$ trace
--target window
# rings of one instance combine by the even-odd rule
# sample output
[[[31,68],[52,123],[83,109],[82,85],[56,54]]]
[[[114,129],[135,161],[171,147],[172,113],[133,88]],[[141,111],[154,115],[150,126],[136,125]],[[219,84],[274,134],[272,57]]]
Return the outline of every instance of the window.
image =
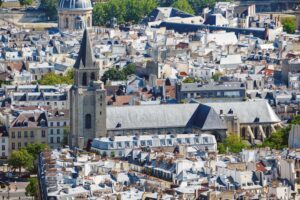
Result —
[[[122,146],[121,142],[117,142],[117,147],[119,148],[123,147]]]
[[[2,143],[5,143],[5,138],[2,138]]]
[[[33,138],[34,136],[34,132],[32,130],[30,133],[30,137]]]
[[[168,139],[168,145],[172,145],[172,140],[170,139]]]
[[[45,130],[42,130],[42,137],[45,137],[46,135]]]
[[[240,96],[240,92],[238,91],[225,91],[224,94],[225,97],[239,97]]]
[[[208,138],[207,137],[203,137],[203,141],[204,143],[208,143]]]
[[[162,146],[165,146],[165,140],[163,139],[161,139],[160,142]]]
[[[141,146],[145,146],[146,145],[145,141],[141,141]]]
[[[60,143],[60,137],[57,137],[57,143]]]
[[[24,144],[25,148],[28,144],[26,141]]]
[[[50,137],[50,143],[53,143],[53,137]]]
[[[130,143],[127,141],[126,140],[125,145],[126,147],[130,147]]]
[[[64,126],[67,126],[67,124],[68,123],[64,122]]]
[[[113,148],[114,147],[114,143],[110,143],[110,148]]]
[[[87,86],[87,74],[84,72],[82,76],[82,84],[83,86]]]
[[[24,137],[27,138],[28,136],[28,132],[26,131],[24,131]]]
[[[152,146],[152,141],[150,140],[148,140],[147,143],[148,146]]]
[[[190,144],[190,139],[188,138],[186,138],[186,143]]]
[[[178,144],[181,144],[182,143],[181,139],[177,139]]]
[[[21,138],[21,133],[22,132],[18,131],[18,138]]]
[[[57,126],[60,126],[60,122],[57,122]]]
[[[91,115],[90,114],[86,114],[85,117],[85,128],[87,129],[91,129],[92,128],[91,121]]]
[[[12,143],[12,150],[16,149],[15,148],[15,143]]]
[[[57,129],[57,134],[60,134],[60,129]]]
[[[137,147],[138,145],[137,141],[133,141],[133,146]]]
[[[22,148],[21,147],[21,143],[19,141],[18,145],[18,149]]]
[[[2,151],[6,150],[5,149],[5,145],[2,145]]]
[[[95,73],[93,71],[91,74],[90,80],[91,78],[91,81],[94,81],[95,79]]]
[[[53,126],[55,124],[52,122],[51,121],[50,126]]]
[[[54,133],[53,129],[50,129],[50,134],[53,135],[53,131]]]
[[[68,29],[69,27],[69,22],[68,18],[65,18],[65,28]]]
[[[12,133],[11,137],[14,138],[15,138],[15,132],[12,132]]]
[[[195,143],[199,143],[199,138],[196,137],[195,139]]]

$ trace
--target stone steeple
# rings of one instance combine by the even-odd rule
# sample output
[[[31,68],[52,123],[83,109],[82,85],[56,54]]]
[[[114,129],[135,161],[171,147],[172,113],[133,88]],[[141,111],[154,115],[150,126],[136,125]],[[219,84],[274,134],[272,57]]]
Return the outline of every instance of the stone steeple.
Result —
[[[98,64],[95,60],[93,52],[92,43],[90,39],[90,37],[88,29],[85,29],[81,43],[81,44],[77,59],[74,65],[74,84],[79,87],[88,87],[94,81],[99,81],[100,79],[99,75],[100,69]]]
[[[75,63],[74,68],[78,68],[77,69],[85,67],[88,68],[94,67],[95,61],[93,51],[88,29],[85,29],[84,32],[80,48],[77,59]]]

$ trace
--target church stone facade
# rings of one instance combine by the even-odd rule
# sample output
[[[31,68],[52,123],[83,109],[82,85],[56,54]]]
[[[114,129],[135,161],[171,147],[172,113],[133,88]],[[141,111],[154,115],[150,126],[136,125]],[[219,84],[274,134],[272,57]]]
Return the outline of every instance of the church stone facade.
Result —
[[[100,81],[99,72],[100,69],[94,58],[89,34],[87,28],[84,33],[79,52],[78,57],[74,66],[74,84],[70,91],[70,98],[71,102],[70,111],[71,117],[70,126],[71,124],[70,145],[75,146],[83,148],[93,139],[97,137],[106,137],[106,103],[105,101],[106,97],[106,93],[104,87],[103,82]]]
[[[86,27],[92,27],[92,12],[93,8],[90,0],[61,0],[59,1],[58,10],[58,28],[62,30],[67,29],[73,30],[80,29],[78,30],[83,29]]]

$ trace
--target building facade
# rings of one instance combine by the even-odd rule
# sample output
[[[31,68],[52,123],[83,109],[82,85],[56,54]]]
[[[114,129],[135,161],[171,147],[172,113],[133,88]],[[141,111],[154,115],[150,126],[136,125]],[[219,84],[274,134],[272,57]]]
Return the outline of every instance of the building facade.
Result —
[[[42,143],[47,144],[48,142],[48,127],[47,115],[45,111],[36,110],[34,111],[25,111],[19,114],[17,118],[13,121],[9,128],[9,152],[23,148],[32,143]]]
[[[65,29],[69,29],[73,30],[80,29],[78,30],[83,29],[86,27],[91,27],[92,25],[92,11],[93,9],[92,4],[90,0],[61,0],[59,1],[58,10],[58,28],[62,30]]]

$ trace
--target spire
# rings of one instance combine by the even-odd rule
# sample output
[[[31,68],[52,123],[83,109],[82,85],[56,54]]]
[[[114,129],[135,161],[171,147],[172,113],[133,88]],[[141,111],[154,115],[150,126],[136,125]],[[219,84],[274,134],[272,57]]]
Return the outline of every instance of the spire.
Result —
[[[91,43],[89,34],[88,29],[85,29],[83,34],[83,38],[82,39],[80,48],[77,59],[75,63],[74,68],[88,67],[93,67],[94,65],[94,57]]]

